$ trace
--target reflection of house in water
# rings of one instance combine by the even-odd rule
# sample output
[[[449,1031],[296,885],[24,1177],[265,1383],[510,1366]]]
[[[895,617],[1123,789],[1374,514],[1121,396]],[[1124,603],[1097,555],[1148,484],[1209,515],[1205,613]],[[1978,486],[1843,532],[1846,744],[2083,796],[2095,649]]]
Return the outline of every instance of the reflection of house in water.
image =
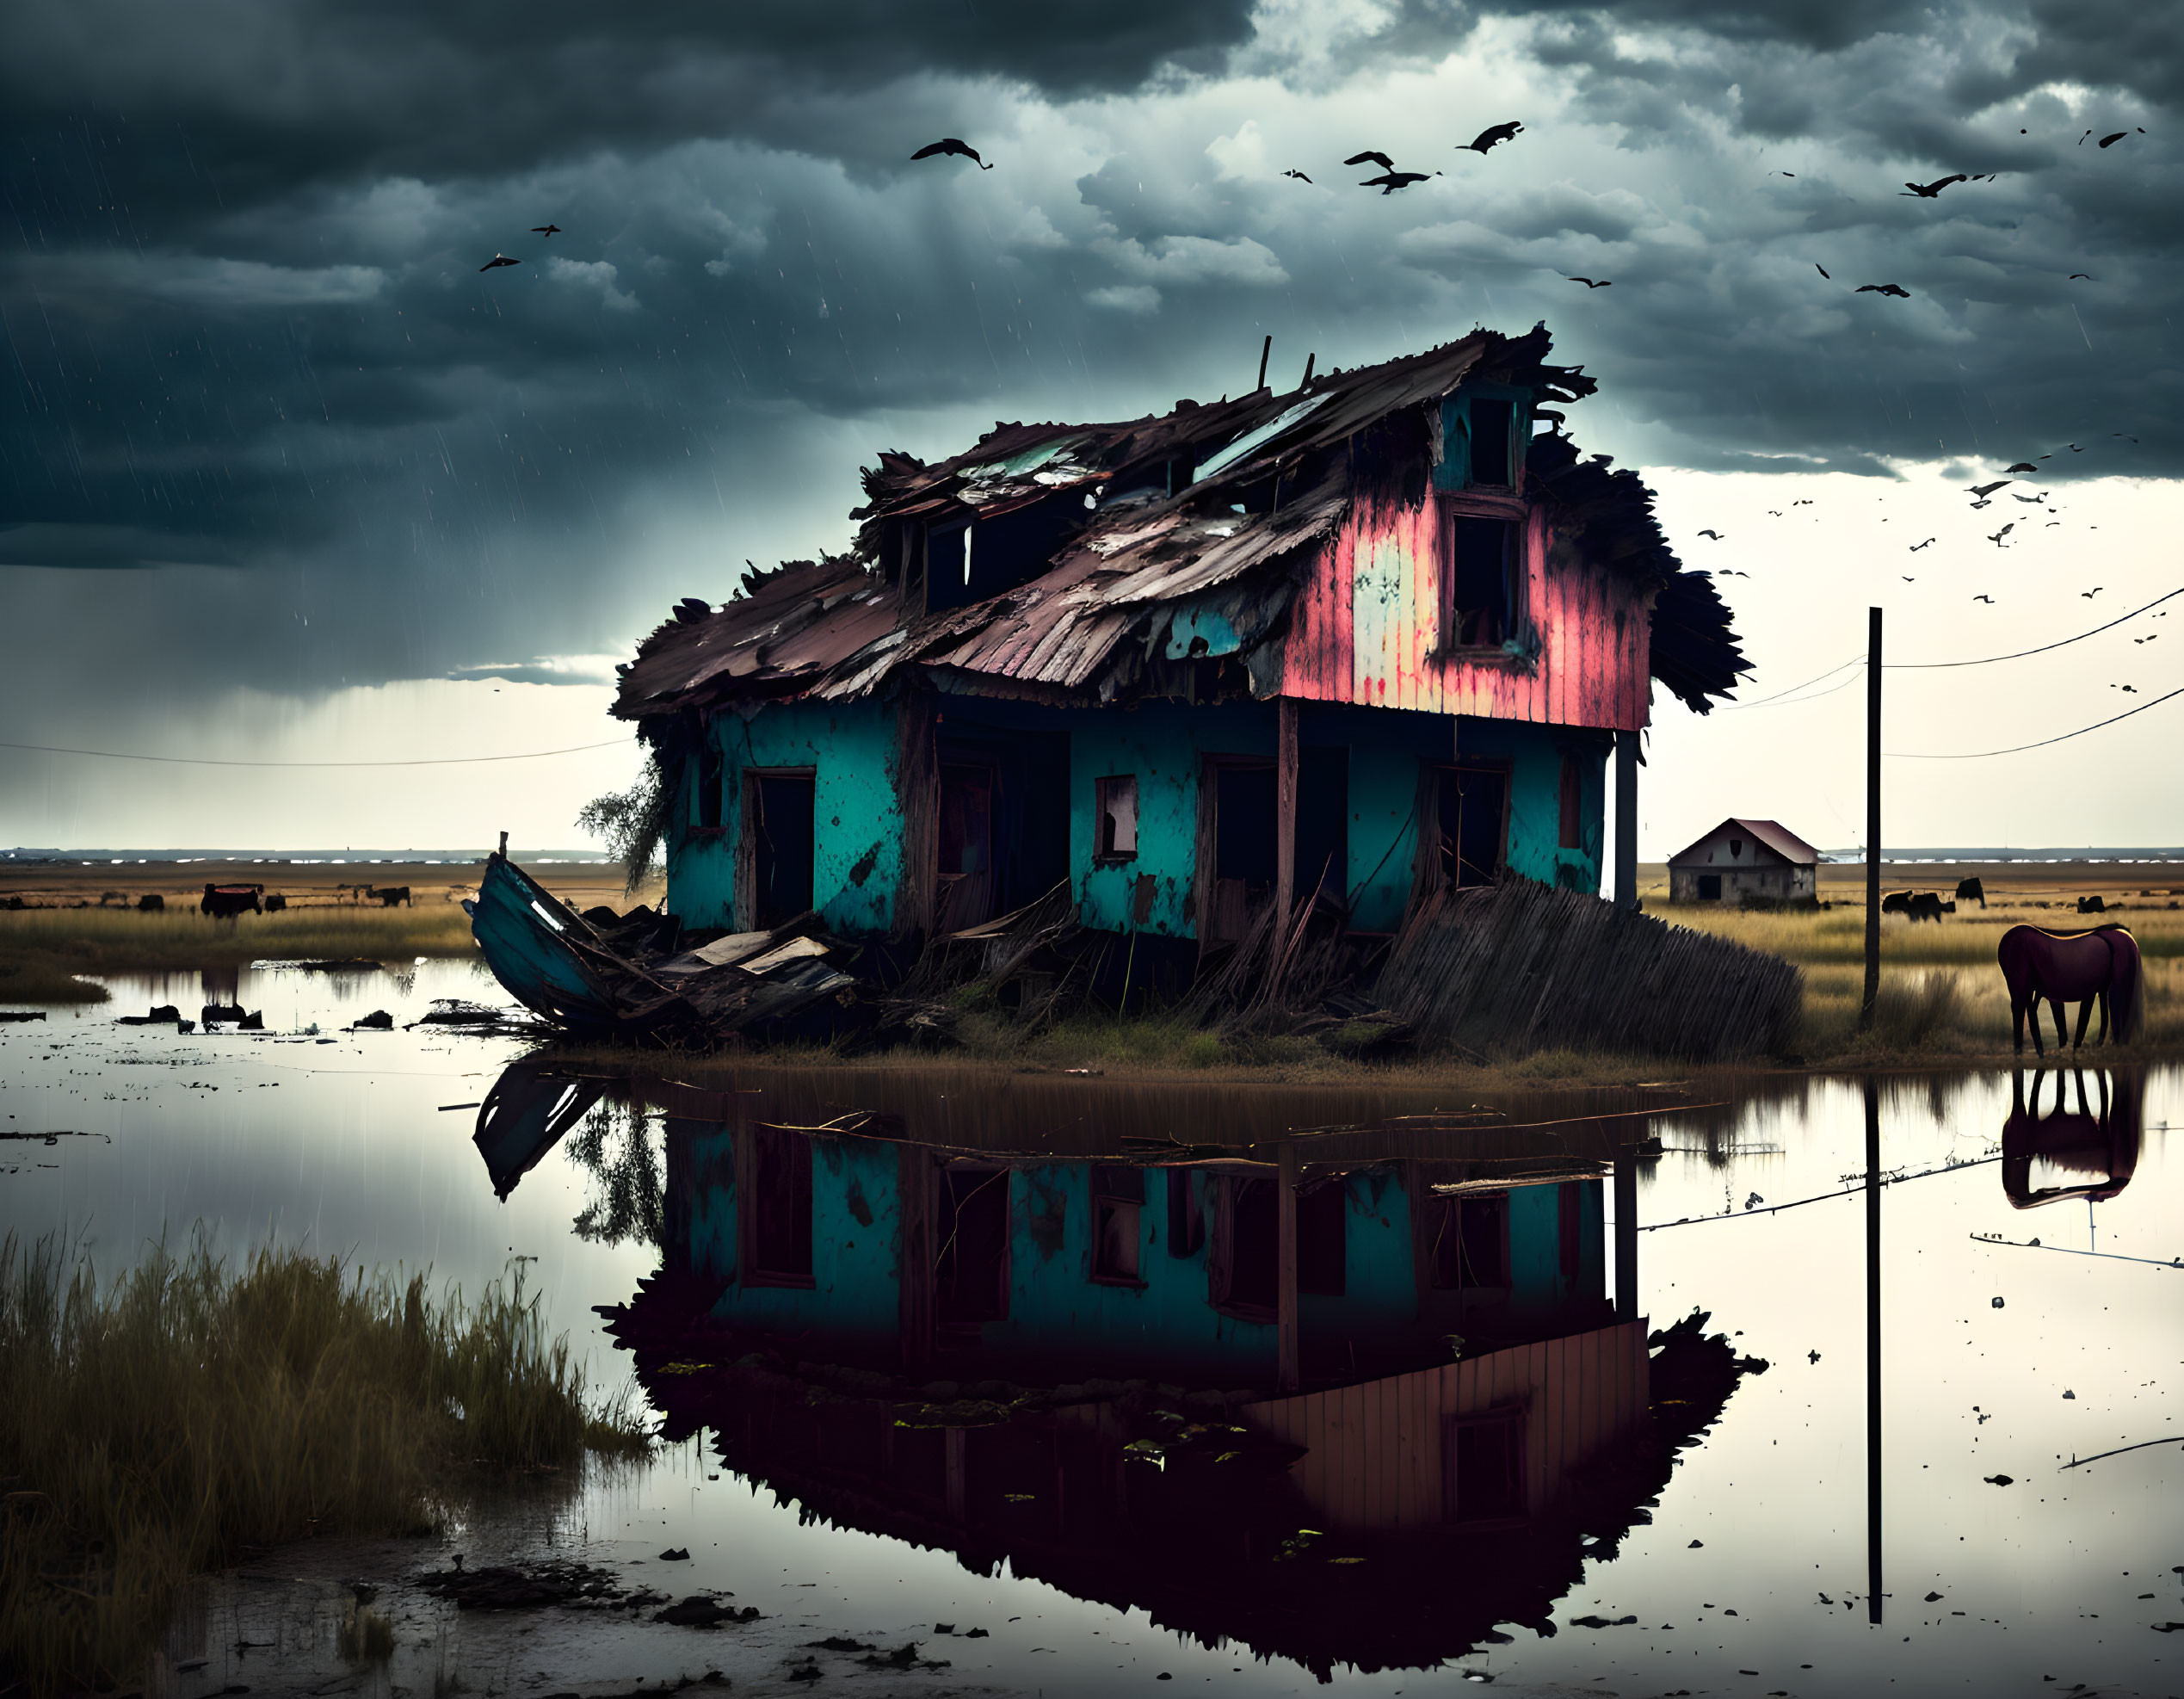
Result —
[[[999,1125],[908,1075],[858,1075],[859,1112],[840,1113],[841,1080],[774,1071],[746,1092],[656,1091],[667,1116],[666,1267],[614,1323],[673,1434],[710,1429],[723,1461],[830,1520],[953,1550],[981,1572],[1000,1560],[1082,1597],[1147,1609],[1165,1626],[1328,1667],[1430,1664],[1470,1649],[1503,1621],[1537,1622],[1665,1483],[1675,1444],[1713,1419],[1738,1372],[1725,1344],[1687,1328],[1650,1360],[1644,1322],[1606,1302],[1601,1174],[1644,1134],[1638,1115],[1560,1121],[1545,1132],[1478,1117],[1424,1116],[1311,1134],[1268,1130],[1266,1096],[1239,1109],[1217,1089],[1161,1096],[1199,1143],[1181,1147],[1132,1117],[1126,1088],[1011,1080]]]
[[[2082,1070],[2054,1070],[2054,1107],[2043,1115],[2040,1098],[2051,1071],[2034,1070],[2028,1101],[2024,1069],[2014,1072],[2012,1110],[2002,1134],[2002,1178],[2005,1193],[2014,1208],[2023,1209],[2076,1197],[2096,1202],[2116,1197],[2128,1185],[2135,1170],[2143,1128],[2143,1079],[2136,1072],[2097,1072],[2098,1108]],[[2077,1108],[2067,1108],[2070,1082],[2076,1082]]]

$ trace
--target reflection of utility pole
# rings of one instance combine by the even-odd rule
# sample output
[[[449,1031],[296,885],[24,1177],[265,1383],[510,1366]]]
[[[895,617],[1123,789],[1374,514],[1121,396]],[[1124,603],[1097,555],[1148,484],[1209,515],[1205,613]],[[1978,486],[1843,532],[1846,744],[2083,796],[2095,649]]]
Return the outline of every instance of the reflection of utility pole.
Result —
[[[1866,775],[1866,802],[1865,973],[1862,1000],[1856,1029],[1862,1032],[1871,1029],[1875,1017],[1879,981],[1881,818],[1881,751],[1883,609],[1869,608]]]
[[[1883,1619],[1883,1530],[1879,1102],[1877,1079],[1869,1073],[1864,1080],[1867,1371],[1866,1400],[1868,1621],[1878,1625]]]
[[[1297,1392],[1301,1381],[1300,1344],[1298,1320],[1296,1218],[1297,1188],[1300,1174],[1299,1152],[1293,1140],[1286,1138],[1279,1147],[1277,1187],[1277,1378],[1280,1391]]]
[[[1614,1214],[1614,1279],[1616,1314],[1624,1321],[1635,1320],[1639,1313],[1638,1286],[1638,1191],[1637,1156],[1634,1150],[1626,1146],[1614,1158],[1613,1173]]]

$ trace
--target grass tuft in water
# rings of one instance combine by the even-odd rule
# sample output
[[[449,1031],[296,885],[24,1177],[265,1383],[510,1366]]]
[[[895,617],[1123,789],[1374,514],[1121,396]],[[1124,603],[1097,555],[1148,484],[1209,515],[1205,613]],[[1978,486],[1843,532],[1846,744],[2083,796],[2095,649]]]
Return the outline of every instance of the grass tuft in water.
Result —
[[[478,1468],[560,1468],[581,1462],[587,1448],[627,1459],[648,1453],[651,1439],[627,1397],[594,1402],[562,1337],[548,1337],[538,1296],[526,1296],[521,1263],[470,1307],[455,1292],[432,1301],[422,1275],[404,1282],[292,1251],[262,1250],[238,1270],[201,1243],[181,1259],[162,1249],[108,1288],[51,1238],[24,1247],[10,1234],[0,1247],[0,1689],[17,1681],[36,1694],[134,1678],[188,1576],[219,1566],[247,1548],[322,1533],[379,1535],[429,1532]]]

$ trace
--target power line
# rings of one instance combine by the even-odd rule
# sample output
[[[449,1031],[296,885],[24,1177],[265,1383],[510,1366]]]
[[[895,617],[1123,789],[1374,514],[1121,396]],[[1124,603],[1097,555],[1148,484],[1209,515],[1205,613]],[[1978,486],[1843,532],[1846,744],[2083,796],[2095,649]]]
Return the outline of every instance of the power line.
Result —
[[[1861,664],[1866,658],[1862,653],[1800,684],[1775,693],[1773,696],[1761,698],[1751,702],[1724,704],[1721,711],[1737,711],[1772,704],[1782,697],[1792,695],[1812,684],[1820,683],[1848,667]]]
[[[1829,688],[1808,696],[1796,697],[1792,700],[1768,699],[1761,701],[1740,706],[1755,708],[1765,706],[1797,706],[1823,699],[1860,682],[1861,674],[1854,675]]]
[[[1964,759],[1983,758],[2030,751],[2073,738],[2113,724],[2184,695],[2184,689],[2180,689],[2113,717],[2070,732],[2023,745],[1994,751],[1945,754],[1893,751],[1884,752],[1891,758],[1924,759]]]
[[[1985,664],[2025,658],[2058,649],[2113,628],[2162,603],[2184,593],[2184,587],[2181,587],[2102,626],[2075,636],[2035,648],[1999,656],[1957,661],[1912,664],[1900,663],[1885,664],[1884,670],[1928,670]]]
[[[0,741],[0,749],[173,764],[193,764],[236,768],[276,769],[334,769],[424,767],[532,760],[614,747],[627,747],[628,738],[619,738],[604,742],[541,751],[478,757],[364,761],[259,761],[150,755]]]

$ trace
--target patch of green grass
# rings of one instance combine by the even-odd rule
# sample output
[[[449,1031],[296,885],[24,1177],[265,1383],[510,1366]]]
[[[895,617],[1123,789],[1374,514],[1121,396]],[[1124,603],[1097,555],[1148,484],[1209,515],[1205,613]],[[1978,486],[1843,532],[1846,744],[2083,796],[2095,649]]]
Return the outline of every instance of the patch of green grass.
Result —
[[[457,905],[429,903],[415,908],[301,907],[280,913],[216,921],[191,908],[146,914],[120,908],[63,908],[0,911],[0,1003],[20,1004],[106,1001],[105,988],[74,976],[186,970],[240,965],[261,959],[321,960],[369,958],[404,963],[418,956],[464,956],[476,951],[467,917]]]
[[[202,1245],[179,1259],[161,1250],[109,1288],[48,1239],[24,1248],[10,1235],[0,1247],[0,1689],[16,1680],[38,1694],[135,1679],[187,1577],[230,1561],[240,1549],[315,1534],[392,1535],[429,1530],[479,1467],[566,1469],[595,1449],[624,1459],[647,1454],[651,1440],[626,1399],[597,1403],[521,1278],[491,1283],[473,1307],[452,1292],[435,1302],[420,1275],[405,1282],[290,1251],[264,1250],[238,1270]]]

